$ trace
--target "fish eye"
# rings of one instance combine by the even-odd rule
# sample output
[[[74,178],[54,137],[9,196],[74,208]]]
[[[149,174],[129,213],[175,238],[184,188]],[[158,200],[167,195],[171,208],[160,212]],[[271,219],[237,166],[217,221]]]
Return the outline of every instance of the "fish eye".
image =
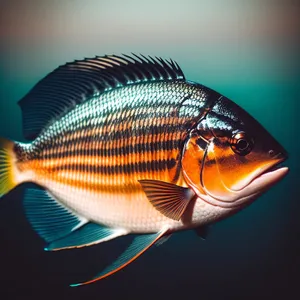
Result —
[[[237,154],[244,156],[248,154],[252,151],[254,144],[254,143],[253,139],[244,132],[238,132],[233,135],[230,141],[230,144],[233,151]]]

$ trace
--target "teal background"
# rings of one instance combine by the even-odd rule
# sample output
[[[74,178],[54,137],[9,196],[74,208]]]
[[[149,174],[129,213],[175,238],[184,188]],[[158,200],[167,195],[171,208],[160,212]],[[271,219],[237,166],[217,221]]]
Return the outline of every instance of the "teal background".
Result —
[[[21,114],[17,102],[44,76],[58,66],[68,61],[105,54],[138,53],[155,55],[176,60],[184,71],[186,78],[203,84],[220,92],[240,105],[260,121],[287,150],[291,156],[286,163],[290,168],[289,175],[249,207],[228,219],[214,225],[206,241],[201,240],[191,231],[176,234],[166,243],[159,247],[154,247],[126,269],[107,279],[92,285],[74,289],[68,288],[68,284],[89,278],[98,272],[124,249],[130,239],[126,237],[98,246],[78,250],[47,253],[42,250],[44,245],[40,239],[31,229],[23,215],[21,186],[2,199],[0,205],[0,299],[16,299],[30,297],[34,299],[85,299],[92,297],[115,299],[123,298],[138,299],[175,299],[192,297],[202,299],[270,299],[280,297],[288,300],[296,293],[300,272],[299,171],[299,83],[300,9],[298,1],[257,0],[251,1],[238,0],[132,1],[78,1],[66,1],[1,0],[0,5],[0,135],[22,141]]]

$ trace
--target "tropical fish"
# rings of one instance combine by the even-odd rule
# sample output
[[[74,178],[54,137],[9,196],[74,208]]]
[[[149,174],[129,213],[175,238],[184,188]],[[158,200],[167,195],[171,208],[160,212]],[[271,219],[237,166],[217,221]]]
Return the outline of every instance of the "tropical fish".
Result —
[[[137,234],[132,243],[125,252],[93,279],[72,286],[90,283],[113,274],[133,261],[154,244],[160,242],[174,232],[194,228],[200,236],[206,235],[207,226],[235,213],[249,204],[287,174],[288,168],[276,166],[287,158],[287,152],[258,122],[239,106],[221,94],[200,84],[186,80],[181,68],[172,60],[133,55],[109,55],[72,62],[59,67],[36,84],[28,94],[19,102],[22,112],[24,136],[28,143],[12,141],[1,138],[0,153],[0,196],[4,195],[21,183],[32,182],[36,187],[26,189],[24,199],[25,214],[35,231],[46,241],[48,251],[76,248],[98,244],[127,234]]]

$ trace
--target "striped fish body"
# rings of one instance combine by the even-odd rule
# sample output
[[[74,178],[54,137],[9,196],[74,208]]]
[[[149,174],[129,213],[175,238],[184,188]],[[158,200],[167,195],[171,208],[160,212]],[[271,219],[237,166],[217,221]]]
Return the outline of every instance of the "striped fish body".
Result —
[[[286,151],[264,128],[245,111],[227,98],[208,88],[185,80],[183,72],[174,61],[141,56],[118,56],[112,55],[77,61],[59,67],[39,82],[19,103],[22,109],[24,138],[32,142],[24,144],[0,138],[0,196],[7,193],[17,185],[24,182],[32,182],[39,185],[25,190],[24,205],[26,215],[33,228],[46,242],[48,251],[77,248],[98,244],[131,233],[137,234],[129,247],[110,265],[92,279],[72,286],[87,284],[111,275],[128,265],[154,244],[178,230],[194,228],[201,237],[206,237],[206,225],[219,220],[243,208],[286,175],[288,168],[271,169],[287,158]]]
[[[147,198],[139,182],[145,179],[158,180],[186,187],[181,170],[181,158],[185,140],[190,129],[195,125],[208,102],[208,92],[199,85],[183,82],[159,82],[157,83],[144,83],[112,90],[93,97],[89,100],[77,106],[68,113],[52,123],[26,150],[26,159],[19,159],[18,168],[24,171],[31,171],[28,179],[40,185],[50,192],[54,197],[77,214],[89,220],[112,227],[123,228],[130,232],[156,232],[167,225],[174,230],[198,225],[204,223],[217,216],[217,212],[208,205],[210,213],[204,208],[205,202],[198,200],[200,211],[194,209],[194,216],[187,222],[173,220],[165,216],[153,207]]]

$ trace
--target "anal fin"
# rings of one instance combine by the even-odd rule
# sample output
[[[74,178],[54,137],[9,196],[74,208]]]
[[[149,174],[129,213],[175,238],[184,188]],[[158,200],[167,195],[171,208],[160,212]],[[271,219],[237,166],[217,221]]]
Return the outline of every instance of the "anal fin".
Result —
[[[45,241],[49,243],[62,238],[68,235],[73,231],[79,228],[88,222],[88,220],[78,216],[70,210],[61,204],[46,191],[42,189],[37,188],[35,189],[28,189],[25,191],[24,204],[25,212],[26,216],[33,228]]]
[[[135,238],[131,244],[112,264],[105,268],[102,272],[92,279],[88,281],[81,283],[76,284],[72,284],[69,286],[74,287],[89,284],[97,281],[107,277],[113,274],[127,266],[141,255],[161,238],[169,229],[164,229],[159,232],[154,234],[139,235]]]
[[[72,248],[78,248],[98,244],[103,242],[108,241],[120,236],[125,235],[129,232],[124,229],[117,229],[106,227],[93,223],[89,223],[71,233],[67,236],[61,239],[55,241],[49,244],[45,250],[50,251],[54,251]]]

